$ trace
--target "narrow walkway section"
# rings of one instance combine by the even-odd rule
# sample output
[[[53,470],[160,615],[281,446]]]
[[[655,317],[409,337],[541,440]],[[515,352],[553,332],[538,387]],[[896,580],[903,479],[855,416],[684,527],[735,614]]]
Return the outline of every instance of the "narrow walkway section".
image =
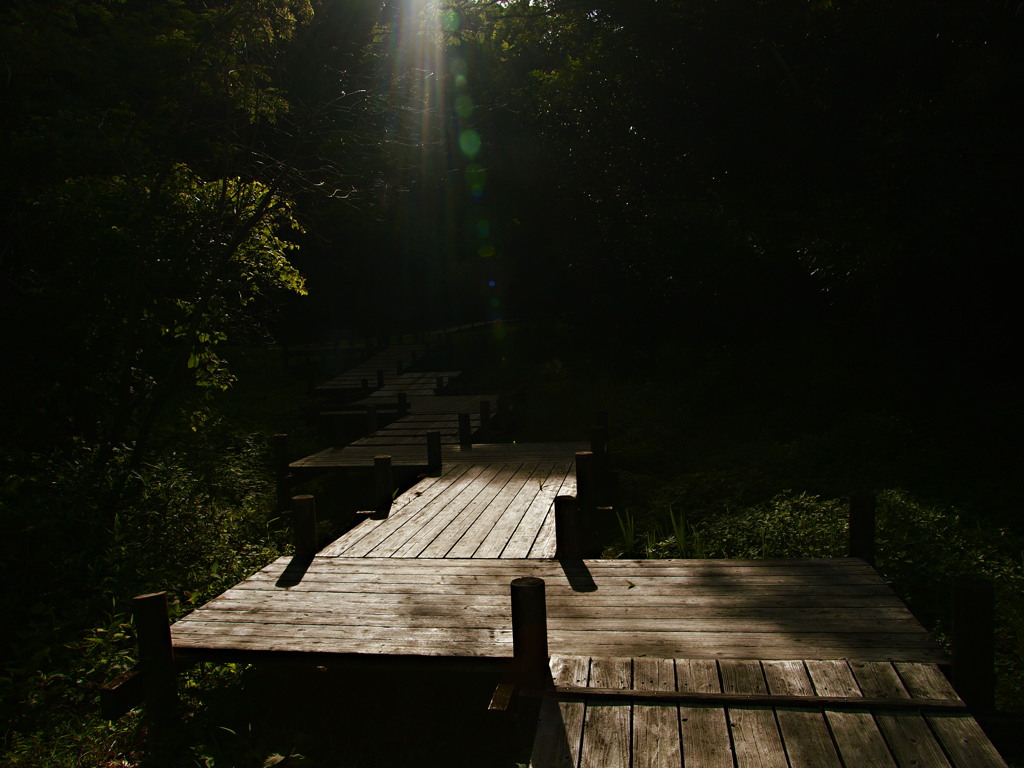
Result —
[[[842,659],[764,660],[680,658],[554,656],[550,661],[555,684],[570,692],[543,702],[530,767],[535,768],[665,768],[733,768],[737,766],[896,768],[903,765],[924,768],[1006,768],[1003,760],[967,710],[935,706],[963,703],[936,665],[910,662],[850,661]],[[643,697],[653,691],[698,694],[675,702]],[[828,705],[827,698],[863,698],[872,702],[864,705]],[[734,700],[713,701],[714,694],[734,695]],[[771,696],[788,697],[785,703],[771,704]],[[588,696],[585,689],[604,689],[602,695]],[[756,703],[743,702],[744,695],[758,696]],[[621,689],[621,697],[605,689]]]
[[[367,519],[321,551],[320,556],[444,558],[551,558],[555,556],[554,501],[557,495],[576,495],[574,454],[566,452],[560,461],[501,459],[490,462],[482,456],[470,462],[449,462],[441,477],[423,479],[393,503],[387,516]]]

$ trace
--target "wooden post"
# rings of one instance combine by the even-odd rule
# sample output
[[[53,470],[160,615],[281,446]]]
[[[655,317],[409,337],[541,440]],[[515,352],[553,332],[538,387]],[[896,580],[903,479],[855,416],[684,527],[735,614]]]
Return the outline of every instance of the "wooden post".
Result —
[[[959,694],[975,713],[992,713],[995,707],[994,638],[994,594],[991,582],[978,578],[966,578],[954,584],[952,610],[952,681]]]
[[[392,464],[392,457],[388,455],[374,456],[375,484],[375,494],[374,509],[378,512],[386,514],[390,509],[393,499],[395,488]]]
[[[585,514],[589,515],[596,506],[594,494],[595,479],[595,454],[591,451],[580,451],[575,454],[577,483],[577,497],[579,505]]]
[[[363,397],[368,396],[370,391],[369,382],[368,378],[361,378],[361,393]]]
[[[580,511],[576,497],[569,495],[561,495],[556,497],[554,502],[555,514],[556,549],[555,558],[561,560],[578,560],[584,558],[584,545]]]
[[[427,452],[428,476],[437,477],[441,475],[442,468],[441,436],[439,431],[427,432]]]
[[[146,717],[158,728],[171,724],[178,704],[174,670],[174,659],[165,591],[137,596],[133,598],[132,609],[139,649],[139,667],[143,680]]]
[[[295,557],[313,557],[319,549],[318,545],[317,522],[314,495],[304,494],[291,497],[294,549]]]
[[[272,436],[271,442],[273,457],[276,494],[276,510],[281,511],[288,508],[288,491],[289,469],[288,455],[289,455],[287,434],[278,433]]]
[[[382,370],[377,370],[376,374],[377,376],[377,389],[384,387],[384,374]]]
[[[608,431],[606,426],[596,425],[591,428],[591,451],[595,457],[599,470],[603,472],[607,461],[607,451]]]
[[[406,392],[401,392],[397,394],[397,411],[399,419],[407,416],[409,412],[408,398]]]
[[[486,440],[490,426],[491,416],[490,402],[485,400],[480,402],[480,432],[482,439]]]
[[[523,692],[536,694],[551,686],[547,640],[545,581],[536,577],[521,577],[511,581],[511,604],[514,663],[518,682]]]
[[[379,428],[379,420],[378,418],[377,405],[365,405],[366,423],[367,432],[371,434],[377,432]]]
[[[875,561],[875,518],[876,506],[873,494],[867,493],[854,493],[850,495],[849,514],[849,529],[848,552],[849,556],[861,559],[873,566]]]
[[[444,387],[444,376],[437,376],[435,384],[435,394],[440,394]]]
[[[460,449],[464,450],[468,450],[472,449],[472,438],[470,414],[466,413],[460,413],[458,417]]]

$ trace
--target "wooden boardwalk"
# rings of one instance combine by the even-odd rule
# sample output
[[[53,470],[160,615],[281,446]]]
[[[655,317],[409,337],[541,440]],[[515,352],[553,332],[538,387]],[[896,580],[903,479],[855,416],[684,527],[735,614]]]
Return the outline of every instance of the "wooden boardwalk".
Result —
[[[733,768],[737,766],[896,768],[903,765],[924,768],[998,768],[1006,765],[973,718],[966,711],[927,709],[927,701],[959,701],[959,697],[935,665],[912,662],[852,661],[841,659],[765,660],[682,658],[554,656],[550,663],[555,684],[570,691],[544,701],[530,765],[534,768],[631,768],[674,766],[678,768]],[[676,702],[644,698],[651,691],[675,691],[690,694],[738,694],[734,700],[714,701],[696,696]],[[799,700],[812,696],[831,698],[849,697],[875,700],[875,705],[853,706]],[[743,694],[797,697],[785,703],[743,702]],[[586,696],[571,689],[625,689],[621,695]],[[925,700],[923,710],[897,706],[911,699]]]
[[[489,660],[509,669],[514,655],[509,583],[527,575],[545,580],[547,640],[554,687],[543,699],[531,764],[535,768],[663,768],[832,767],[986,768],[1005,765],[936,666],[949,662],[945,654],[869,564],[854,558],[793,560],[556,560],[555,497],[577,495],[577,466],[589,485],[600,448],[586,444],[469,444],[459,428],[460,414],[469,414],[473,434],[483,428],[497,396],[437,396],[437,373],[404,374],[406,350],[394,350],[322,386],[321,390],[367,389],[367,378],[379,391],[336,412],[403,410],[407,415],[349,445],[324,450],[277,468],[292,477],[340,468],[374,466],[376,456],[389,455],[392,466],[421,468],[432,473],[313,556],[281,558],[171,626],[173,647],[184,658],[248,661],[272,652],[310,660],[393,658]],[[429,463],[426,435],[441,435],[440,467]],[[576,456],[593,448],[585,469]]]
[[[367,520],[322,550],[321,556],[366,557],[457,558],[552,558],[555,554],[553,510],[555,496],[576,494],[574,461],[564,458],[560,461],[520,461],[485,463],[449,463],[441,477],[424,479],[396,500],[387,516]]]
[[[401,655],[507,659],[512,657],[509,581],[520,576],[539,576],[547,582],[548,644],[552,654],[673,658],[811,659],[895,660],[942,663],[946,656],[872,568],[854,559],[788,561],[638,560],[443,559],[359,556],[358,542],[353,542],[349,556],[318,555],[306,566],[283,557],[175,624],[173,628],[174,647],[182,652],[270,650],[334,654]],[[403,550],[409,555],[424,543],[418,541]]]

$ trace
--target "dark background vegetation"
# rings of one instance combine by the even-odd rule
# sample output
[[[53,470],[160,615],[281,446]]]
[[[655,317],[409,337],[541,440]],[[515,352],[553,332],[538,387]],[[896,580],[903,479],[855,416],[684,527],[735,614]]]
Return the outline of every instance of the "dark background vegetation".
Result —
[[[997,583],[1000,706],[1022,709],[1024,533],[1015,486],[1021,476],[1019,225],[1024,145],[1024,8],[1008,0],[781,0],[451,0],[442,4],[371,0],[13,0],[0,11],[0,320],[3,330],[0,577],[3,581],[0,692],[4,758],[14,765],[136,765],[146,739],[136,715],[110,725],[96,714],[95,685],[134,663],[129,597],[167,588],[177,615],[215,595],[283,551],[288,533],[272,511],[267,437],[287,430],[297,451],[320,447],[318,432],[299,417],[309,379],[334,373],[338,360],[286,367],[282,347],[416,333],[487,319],[492,325],[456,340],[467,389],[524,386],[512,435],[520,439],[581,439],[596,409],[608,410],[620,479],[610,556],[804,556],[842,554],[842,499],[854,488],[880,493],[880,569],[929,628],[944,638],[948,584],[968,574]],[[189,673],[187,728],[177,756],[182,765],[251,765],[301,752],[312,765],[376,764],[372,746],[331,747],[308,710],[287,717],[259,705],[289,695],[273,672],[222,665]],[[514,728],[452,743],[433,736],[476,712],[487,681],[465,679],[465,709],[421,724],[387,759],[397,766],[429,759],[510,766],[524,755]],[[340,681],[309,675],[309,707],[333,707]],[[336,493],[330,526],[343,521],[345,492]]]

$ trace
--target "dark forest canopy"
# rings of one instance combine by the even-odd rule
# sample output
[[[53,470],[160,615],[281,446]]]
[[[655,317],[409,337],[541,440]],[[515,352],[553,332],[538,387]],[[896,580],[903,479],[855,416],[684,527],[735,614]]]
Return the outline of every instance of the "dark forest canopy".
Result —
[[[416,330],[468,318],[562,318],[618,331],[729,342],[819,325],[944,354],[971,366],[998,360],[1015,340],[1018,291],[1011,277],[1022,246],[1018,218],[1024,137],[1021,108],[1024,13],[1016,2],[756,0],[454,0],[450,2],[345,0],[13,0],[0,13],[2,292],[7,398],[11,431],[24,445],[72,437],[111,444],[144,438],[171,393],[188,384],[215,390],[231,382],[216,346],[262,334],[270,308],[284,307],[273,327],[287,339],[318,339],[343,331]]]

